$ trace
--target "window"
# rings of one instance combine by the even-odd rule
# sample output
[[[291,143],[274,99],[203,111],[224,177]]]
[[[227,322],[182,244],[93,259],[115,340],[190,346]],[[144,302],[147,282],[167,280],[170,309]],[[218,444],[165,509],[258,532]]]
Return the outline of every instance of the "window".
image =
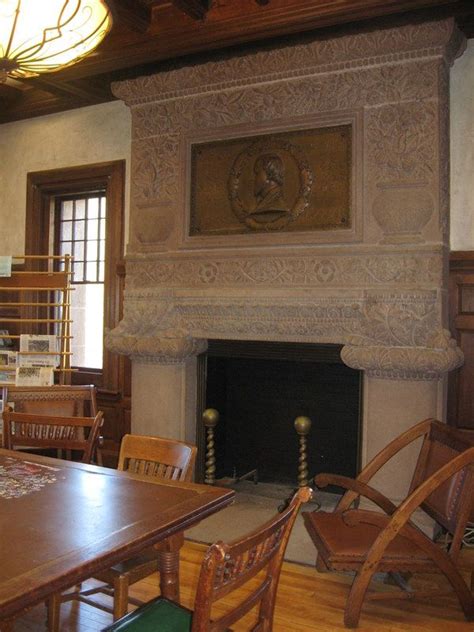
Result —
[[[122,160],[108,163],[33,173],[28,174],[25,252],[29,254],[70,254],[74,258],[72,304],[72,334],[71,349],[73,353],[71,365],[80,369],[72,373],[72,382],[80,384],[94,384],[105,392],[109,398],[122,391],[125,378],[123,359],[103,347],[103,333],[105,328],[114,328],[121,318],[121,299],[124,277],[120,271],[123,254],[123,225],[125,164]]]
[[[96,192],[56,197],[54,201],[54,217],[56,240],[55,254],[70,254],[73,258],[72,295],[71,299],[72,335],[72,366],[96,369],[103,369],[104,281],[105,277],[106,227],[106,197],[104,189]]]

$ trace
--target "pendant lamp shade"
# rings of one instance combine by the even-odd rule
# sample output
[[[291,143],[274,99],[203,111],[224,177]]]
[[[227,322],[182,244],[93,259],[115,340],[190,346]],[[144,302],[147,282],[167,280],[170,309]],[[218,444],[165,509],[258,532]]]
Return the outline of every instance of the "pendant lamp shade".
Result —
[[[111,28],[112,20],[110,11],[104,0],[0,0],[0,81],[8,76],[20,78],[34,76],[41,73],[55,71],[78,61],[92,51],[102,40]]]

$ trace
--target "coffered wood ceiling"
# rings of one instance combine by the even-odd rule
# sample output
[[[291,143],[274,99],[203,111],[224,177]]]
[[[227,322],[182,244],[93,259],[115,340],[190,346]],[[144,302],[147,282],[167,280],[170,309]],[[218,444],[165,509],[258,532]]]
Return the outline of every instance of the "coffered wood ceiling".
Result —
[[[454,16],[468,37],[474,35],[474,0],[113,0],[108,0],[114,15],[114,25],[111,32],[96,51],[83,61],[62,71],[20,81],[8,79],[6,83],[0,84],[0,123],[52,113],[73,108],[105,102],[113,99],[110,89],[110,82],[155,72],[171,64],[191,63],[211,54],[220,55],[225,48],[235,55],[259,41],[289,42],[298,37],[323,37],[349,29],[377,28],[388,23],[412,21]]]

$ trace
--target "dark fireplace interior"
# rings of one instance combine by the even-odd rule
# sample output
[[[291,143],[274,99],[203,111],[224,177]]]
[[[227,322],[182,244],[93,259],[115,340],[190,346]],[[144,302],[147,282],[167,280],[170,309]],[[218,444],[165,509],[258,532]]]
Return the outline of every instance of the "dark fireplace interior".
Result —
[[[294,427],[295,418],[302,415],[311,418],[312,427],[307,439],[308,467],[310,478],[322,471],[354,476],[358,472],[361,417],[361,372],[351,369],[341,362],[339,345],[323,345],[214,340],[210,342],[201,373],[204,382],[202,408],[216,408],[221,415],[215,433],[216,479],[238,478],[257,468],[259,482],[297,486],[298,477],[299,439]],[[203,452],[205,444],[203,427],[198,433]],[[205,465],[202,457],[200,466],[202,479]]]

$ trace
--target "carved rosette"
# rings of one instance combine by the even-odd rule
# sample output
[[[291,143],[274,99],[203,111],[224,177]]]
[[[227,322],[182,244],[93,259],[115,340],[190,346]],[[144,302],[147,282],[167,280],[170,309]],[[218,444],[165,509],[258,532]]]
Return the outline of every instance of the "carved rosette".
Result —
[[[365,371],[368,376],[382,379],[413,380],[430,380],[437,379],[448,372],[457,368],[462,365],[464,359],[463,352],[459,349],[447,330],[441,330],[432,339],[426,347],[409,347],[395,346],[387,347],[371,345],[363,346],[347,345],[342,349],[341,357],[345,364],[352,368]]]

